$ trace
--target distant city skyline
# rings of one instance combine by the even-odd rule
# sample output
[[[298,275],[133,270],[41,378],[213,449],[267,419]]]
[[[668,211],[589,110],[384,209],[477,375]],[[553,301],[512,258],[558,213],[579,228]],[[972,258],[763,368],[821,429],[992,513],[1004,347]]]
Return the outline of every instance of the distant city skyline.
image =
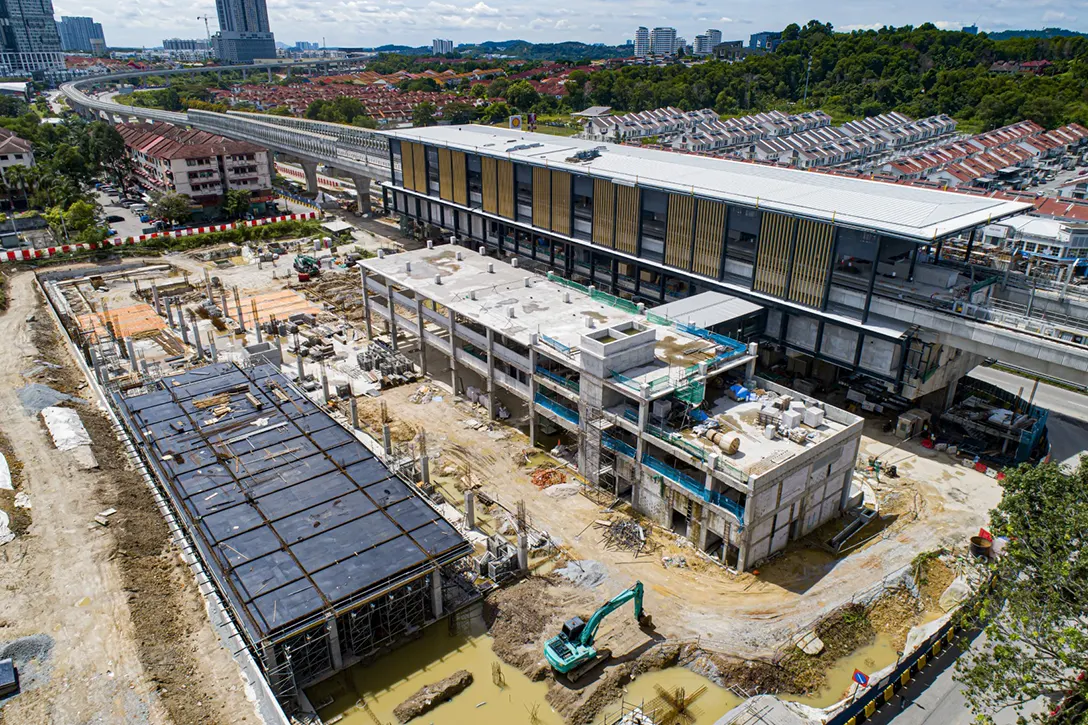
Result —
[[[268,25],[289,45],[299,40],[323,36],[328,47],[343,46],[366,47],[392,44],[429,47],[433,38],[455,38],[457,44],[520,39],[538,43],[573,41],[622,45],[639,25],[648,27],[671,26],[689,42],[709,28],[720,29],[724,39],[747,39],[754,31],[780,30],[790,22],[802,24],[813,18],[833,24],[838,30],[873,29],[886,25],[919,25],[928,22],[948,31],[976,24],[982,32],[1055,26],[1088,33],[1088,12],[1080,13],[1078,6],[1045,0],[1016,3],[1011,0],[965,0],[953,6],[928,0],[904,6],[856,5],[788,0],[771,5],[753,0],[738,0],[725,11],[705,0],[678,5],[658,0],[634,0],[619,6],[610,0],[593,0],[569,6],[487,0],[293,0],[269,0]],[[55,15],[104,17],[105,30],[112,46],[153,47],[165,33],[186,37],[204,37],[204,25],[197,15],[217,15],[214,0],[197,0],[196,4],[174,0],[153,0],[128,6],[122,15],[111,0],[55,0]]]

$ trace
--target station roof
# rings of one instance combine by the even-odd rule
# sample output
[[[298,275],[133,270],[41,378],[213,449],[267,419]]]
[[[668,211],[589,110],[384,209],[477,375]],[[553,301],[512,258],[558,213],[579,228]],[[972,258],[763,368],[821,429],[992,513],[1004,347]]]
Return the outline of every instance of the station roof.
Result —
[[[726,294],[713,291],[708,291],[651,308],[648,312],[673,321],[710,329],[716,326],[762,310],[763,306]]]
[[[1031,209],[1029,204],[1002,199],[846,177],[714,157],[701,156],[474,125],[415,128],[384,132],[393,137],[608,179],[624,185],[642,185],[678,193],[684,193],[903,237],[925,242]],[[600,148],[598,157],[582,161],[575,159],[575,153]]]
[[[412,488],[393,474],[370,450],[268,364],[245,370],[227,362],[190,370],[165,380],[165,389],[117,399],[209,569],[228,598],[237,620],[253,642],[290,636],[326,611],[344,611],[471,552],[471,545]]]

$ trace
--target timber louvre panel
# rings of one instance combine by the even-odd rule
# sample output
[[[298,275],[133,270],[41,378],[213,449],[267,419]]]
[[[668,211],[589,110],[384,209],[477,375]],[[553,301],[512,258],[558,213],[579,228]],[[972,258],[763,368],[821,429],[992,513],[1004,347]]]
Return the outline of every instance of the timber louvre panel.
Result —
[[[722,252],[724,227],[727,209],[726,205],[718,202],[699,200],[695,237],[695,243],[693,271],[700,275],[717,279],[719,274]]]
[[[441,199],[448,201],[453,201],[453,187],[452,158],[450,149],[446,148],[438,148],[439,177],[439,195]]]
[[[611,248],[613,244],[613,232],[615,197],[614,185],[610,181],[601,179],[594,179],[592,236],[594,244]]]
[[[551,179],[549,170],[542,167],[533,167],[533,207],[532,222],[535,227],[546,229],[550,229],[551,203]]]
[[[453,201],[463,206],[468,206],[468,197],[466,167],[466,156],[464,152],[458,151],[451,151],[453,194]]]
[[[414,163],[415,191],[429,195],[428,180],[426,165],[426,147],[421,144],[416,144],[414,151]]]
[[[491,157],[483,156],[481,162],[482,204],[484,211],[495,215],[498,211],[498,205],[497,160]]]
[[[690,269],[695,202],[695,197],[669,193],[666,233],[665,263],[670,266],[686,270]]]
[[[514,184],[514,169],[513,162],[501,159],[496,161],[496,165],[498,184],[498,215],[510,219],[515,219],[514,204],[515,191]]]
[[[415,190],[415,169],[414,162],[415,144],[404,140],[401,144],[403,185],[405,189]]]
[[[772,212],[764,212],[762,216],[757,260],[755,265],[754,290],[785,298],[788,286],[787,278],[791,243],[796,218]]]
[[[823,303],[833,244],[833,228],[830,224],[800,219],[797,235],[793,267],[789,290],[789,299],[811,307],[820,307]]]
[[[571,220],[571,177],[568,172],[552,170],[551,174],[552,186],[551,192],[552,200],[551,223],[551,230],[566,236],[570,236]]]
[[[639,203],[639,192],[638,187],[618,185],[617,190],[615,249],[633,255],[637,254],[637,244],[640,212]]]

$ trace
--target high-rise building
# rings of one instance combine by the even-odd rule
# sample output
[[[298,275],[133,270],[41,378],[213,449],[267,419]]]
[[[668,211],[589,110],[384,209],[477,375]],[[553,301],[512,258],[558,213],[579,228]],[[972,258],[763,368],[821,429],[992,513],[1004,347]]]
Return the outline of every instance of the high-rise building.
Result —
[[[671,55],[675,53],[676,32],[675,28],[669,27],[658,27],[653,29],[651,39],[650,48],[650,52],[655,55]]]
[[[963,25],[962,32],[973,35],[978,35],[978,29],[977,25],[969,25],[964,27]]]
[[[673,43],[673,55],[679,55],[689,48],[686,39],[678,36],[675,39]]]
[[[650,53],[650,33],[648,28],[640,26],[636,31],[634,43],[634,55],[637,57],[644,57]]]
[[[174,38],[172,39],[164,39],[162,42],[163,49],[169,51],[198,52],[205,52],[209,50],[209,45],[207,40],[202,38],[198,39],[186,39]]]
[[[251,62],[258,59],[276,58],[275,38],[270,29],[265,0],[215,0],[220,29],[212,38],[212,48],[219,59],[227,62],[236,63]]]
[[[693,54],[697,56],[705,56],[710,54],[711,50],[709,35],[704,34],[695,35],[693,46]]]
[[[101,24],[95,22],[89,17],[77,17],[63,16],[57,24],[57,28],[60,39],[62,50],[89,53],[94,52],[96,48],[95,40],[99,40],[101,47],[105,45],[104,34]]]
[[[65,64],[59,35],[53,12],[52,0],[8,0],[0,5],[0,75],[20,75],[49,70],[64,70]]]
[[[445,55],[454,52],[454,42],[449,39],[441,39],[437,38],[432,40],[432,53],[435,55]]]
[[[717,29],[707,29],[704,34],[709,38],[709,50],[712,51],[715,46],[721,44],[722,40],[722,32]]]
[[[749,48],[753,49],[764,50],[772,53],[781,41],[781,32],[764,31],[766,32],[755,33],[750,36]]]
[[[302,41],[297,41],[292,49],[298,52],[313,51],[319,50],[321,46],[318,42]]]

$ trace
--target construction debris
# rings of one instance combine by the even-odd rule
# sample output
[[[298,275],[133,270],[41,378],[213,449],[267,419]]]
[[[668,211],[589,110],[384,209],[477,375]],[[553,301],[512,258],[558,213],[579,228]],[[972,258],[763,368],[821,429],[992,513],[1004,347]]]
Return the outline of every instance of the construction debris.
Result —
[[[688,565],[685,557],[681,555],[675,556],[666,556],[662,557],[662,563],[665,568],[687,568]]]
[[[649,541],[649,531],[631,519],[621,519],[612,521],[598,521],[594,524],[603,531],[603,539],[606,547],[613,550],[626,550],[636,552],[636,556],[646,548]]]
[[[393,713],[400,723],[405,723],[432,710],[468,688],[473,682],[473,674],[466,670],[459,670],[448,677],[435,683],[425,686],[394,709]]]
[[[572,561],[562,568],[556,570],[556,574],[576,585],[585,588],[596,588],[606,581],[609,576],[607,567],[599,561],[591,560],[582,560],[580,561]]]
[[[565,483],[567,479],[565,474],[560,470],[554,467],[543,464],[535,469],[531,475],[532,483],[539,489],[543,490],[552,486]]]

